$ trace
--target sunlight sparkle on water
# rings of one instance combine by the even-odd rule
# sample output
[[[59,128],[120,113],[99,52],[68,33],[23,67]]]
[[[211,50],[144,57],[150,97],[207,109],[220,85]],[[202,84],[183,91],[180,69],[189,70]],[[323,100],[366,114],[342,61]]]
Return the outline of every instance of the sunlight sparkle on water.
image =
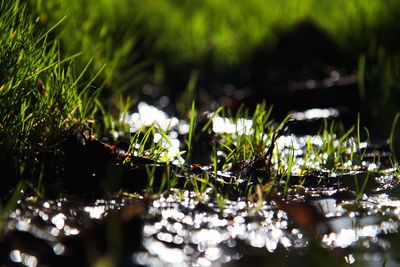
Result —
[[[52,221],[52,222],[57,228],[61,230],[64,227],[65,223],[66,217],[63,213],[59,213],[53,217],[51,221]]]
[[[237,123],[234,123],[231,119],[217,116],[213,119],[213,131],[216,133],[221,133],[234,134],[236,133],[240,135],[244,134],[249,135],[252,131],[253,121],[249,119],[246,119],[242,118],[238,119]]]
[[[84,211],[88,213],[91,218],[98,219],[102,219],[100,218],[104,217],[106,211],[106,207],[104,206],[96,206],[90,207],[92,206],[88,206],[84,208]]]
[[[38,260],[35,256],[24,253],[22,253],[18,250],[12,250],[9,255],[10,259],[14,262],[16,263],[20,263],[25,266],[30,267],[36,267],[38,264]]]
[[[131,131],[134,132],[138,131],[141,127],[145,126],[148,127],[154,124],[158,125],[163,129],[172,128],[178,125],[178,119],[174,117],[170,119],[167,114],[159,109],[144,102],[140,102],[138,105],[138,113],[132,113],[127,120],[131,127]]]
[[[355,262],[355,258],[354,258],[353,254],[349,254],[348,256],[345,256],[345,260],[347,263],[352,264]]]
[[[175,163],[183,162],[183,158],[179,157],[181,144],[178,138],[181,135],[186,135],[189,131],[189,124],[183,120],[179,120],[175,117],[171,117],[166,113],[159,109],[144,102],[140,102],[138,105],[138,111],[136,112],[125,114],[121,114],[120,119],[123,122],[128,124],[132,133],[137,132],[142,129],[151,127],[153,124],[155,128],[161,129],[166,132],[165,136],[158,132],[154,134],[153,141],[161,146],[165,151],[161,153],[161,157],[171,158],[174,157],[178,157],[178,161]],[[133,144],[134,148],[135,144]]]
[[[213,202],[202,200],[203,205],[207,205],[211,210],[207,212],[195,209],[199,201],[189,197],[182,201],[173,193],[154,201],[149,210],[150,218],[161,216],[157,221],[152,220],[146,221],[143,229],[144,239],[143,243],[149,254],[138,253],[134,258],[136,262],[151,266],[162,265],[164,254],[172,249],[168,247],[171,243],[178,244],[186,243],[185,248],[181,250],[186,261],[185,265],[207,266],[211,265],[215,266],[231,260],[237,256],[235,249],[237,240],[242,240],[245,244],[272,252],[280,245],[286,248],[307,246],[307,242],[299,231],[289,228],[287,215],[282,210],[276,210],[267,203],[255,214],[248,212],[255,204],[243,201],[231,201],[227,200],[222,210]],[[185,191],[188,195],[192,194]]]
[[[323,119],[330,118],[334,118],[339,116],[339,112],[338,110],[333,108],[323,109],[313,108],[315,109],[304,110],[306,111],[300,112],[292,112],[290,113],[290,117],[296,120],[301,121],[306,120]]]

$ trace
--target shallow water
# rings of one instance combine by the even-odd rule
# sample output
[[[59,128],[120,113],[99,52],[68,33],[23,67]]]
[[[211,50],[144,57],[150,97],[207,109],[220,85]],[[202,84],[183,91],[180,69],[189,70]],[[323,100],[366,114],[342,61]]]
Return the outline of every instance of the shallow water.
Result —
[[[137,266],[306,266],[400,266],[400,258],[397,252],[400,248],[400,198],[398,169],[390,164],[388,152],[370,144],[359,142],[353,138],[340,143],[336,135],[308,135],[300,136],[288,134],[278,138],[272,163],[272,168],[276,173],[291,167],[292,174],[286,178],[276,182],[280,190],[272,189],[263,200],[254,196],[237,198],[237,194],[228,194],[228,198],[218,198],[209,188],[202,192],[185,189],[172,189],[157,198],[125,192],[94,199],[72,194],[54,199],[41,198],[25,193],[4,222],[3,237],[0,241],[0,266],[85,266],[98,264],[98,266]],[[165,130],[170,142],[155,134],[155,142],[162,142],[166,155],[173,155],[182,150],[181,134],[187,134],[189,124],[176,118],[166,121],[169,117],[161,111],[142,102],[137,113],[125,115],[133,131],[154,123]],[[252,134],[252,120],[240,119],[237,125],[230,120],[216,115],[213,119],[213,130],[215,134]],[[238,173],[227,167],[214,174],[212,166],[199,166],[199,173],[209,172],[210,179],[219,179],[228,187],[231,179],[238,181]],[[303,120],[314,119],[318,110],[294,114]],[[321,153],[317,149],[329,140],[335,153]],[[326,117],[339,115],[335,110],[320,111]],[[181,157],[176,164],[183,166],[185,161]],[[247,183],[246,177],[241,177],[242,185]],[[185,175],[179,174],[180,179],[185,179]]]
[[[205,192],[200,195],[192,191],[173,190],[157,199],[144,202],[145,208],[126,221],[123,219],[124,209],[139,209],[134,206],[143,201],[140,197],[127,195],[108,199],[88,200],[84,201],[75,197],[52,200],[41,200],[35,197],[27,197],[20,201],[17,208],[10,214],[4,231],[7,253],[3,260],[10,263],[20,263],[26,266],[59,266],[64,261],[72,263],[93,253],[99,255],[90,259],[97,261],[111,249],[87,245],[98,242],[108,242],[106,238],[98,238],[105,234],[111,213],[117,213],[116,225],[127,224],[123,231],[136,232],[141,244],[137,247],[132,240],[132,247],[121,247],[119,258],[125,265],[172,266],[218,266],[230,263],[240,267],[243,259],[249,258],[273,258],[277,262],[290,263],[290,258],[302,258],[314,256],[315,247],[322,249],[331,257],[352,264],[363,266],[394,266],[400,265],[396,252],[399,245],[400,201],[396,176],[389,174],[369,177],[372,188],[367,187],[364,194],[358,197],[351,186],[339,185],[340,179],[314,187],[305,187],[294,185],[289,189],[288,196],[283,199],[278,193],[262,202],[243,199],[218,201]],[[123,235],[118,242],[123,243],[133,237]],[[130,225],[129,221],[139,219],[139,224]],[[348,174],[342,179],[351,179],[356,177]],[[76,251],[77,243],[81,247],[85,251]],[[303,266],[308,266],[309,261],[305,261]]]

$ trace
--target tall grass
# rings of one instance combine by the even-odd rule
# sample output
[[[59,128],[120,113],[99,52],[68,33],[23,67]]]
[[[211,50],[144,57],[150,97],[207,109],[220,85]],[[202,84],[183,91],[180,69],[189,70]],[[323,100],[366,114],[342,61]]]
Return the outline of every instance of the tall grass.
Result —
[[[83,52],[82,65],[95,54],[95,73],[104,63],[108,64],[104,75],[110,78],[109,82],[125,88],[133,84],[133,80],[140,78],[137,72],[141,66],[133,63],[138,63],[136,49],[141,46],[147,57],[162,64],[154,65],[159,71],[165,63],[169,66],[186,64],[205,65],[211,63],[216,66],[228,68],[241,63],[249,57],[254,49],[266,42],[271,46],[276,42],[279,32],[288,28],[302,19],[311,18],[331,35],[356,61],[359,54],[366,53],[372,43],[395,47],[395,34],[398,29],[396,17],[400,9],[399,1],[386,1],[384,6],[379,0],[333,1],[318,1],[314,0],[296,1],[287,0],[281,1],[271,1],[255,0],[230,2],[218,0],[193,1],[157,0],[146,1],[110,0],[75,2],[56,0],[54,1],[34,1],[42,22],[57,21],[68,14],[68,23],[63,29],[62,41],[63,47],[68,53]]]
[[[75,78],[73,60],[80,55],[77,54],[67,57],[61,57],[58,39],[49,40],[49,35],[53,31],[43,31],[35,20],[31,17],[24,1],[3,1],[0,6],[0,58],[0,167],[8,170],[5,175],[20,177],[37,168],[47,153],[58,151],[57,143],[62,131],[75,124],[84,125],[88,119],[94,119],[97,110],[95,102],[98,93],[80,79],[81,75]]]
[[[141,54],[137,52],[140,40],[137,31],[139,30],[134,17],[135,10],[132,6],[132,1],[125,0],[119,1],[102,0],[76,1],[54,0],[56,1],[31,1],[32,10],[37,14],[41,25],[48,27],[66,16],[66,23],[57,29],[57,37],[60,41],[62,53],[66,54],[83,53],[76,61],[78,73],[83,70],[89,60],[93,59],[92,64],[85,75],[85,79],[89,79],[105,67],[95,82],[97,86],[105,85],[109,91],[104,92],[103,100],[117,104],[121,92],[134,89],[138,82],[147,80],[142,71],[148,64]]]
[[[396,12],[400,9],[399,2],[389,1],[384,5],[378,0],[367,1],[363,0],[351,1],[340,0],[332,2],[310,0],[302,1],[267,1],[257,0],[229,2],[208,0],[204,1],[190,1],[182,2],[174,0],[128,1],[117,1],[103,0],[83,5],[74,16],[87,15],[76,19],[83,21],[92,26],[97,21],[106,21],[111,19],[115,22],[130,26],[139,25],[141,27],[132,28],[130,33],[138,35],[143,34],[153,42],[152,51],[174,62],[205,62],[209,56],[216,63],[224,65],[238,63],[256,47],[266,40],[273,44],[276,39],[277,29],[286,29],[303,18],[311,18],[315,20],[345,47],[350,48],[357,46],[366,48],[371,40],[378,38],[389,38],[383,35],[389,32],[378,31],[394,21]],[[112,34],[116,26],[103,26],[103,35]],[[59,10],[66,7],[66,1],[58,0]],[[93,13],[83,13],[86,8]],[[122,33],[121,37],[126,38]],[[105,8],[108,12],[104,13]]]
[[[57,153],[59,137],[64,130],[73,125],[84,125],[96,118],[98,113],[106,117],[105,124],[113,129],[113,118],[108,116],[107,107],[98,100],[99,89],[92,84],[102,87],[104,81],[109,87],[118,88],[109,94],[118,98],[121,108],[127,111],[131,104],[121,100],[118,93],[132,87],[140,76],[141,62],[135,50],[140,43],[150,41],[149,51],[167,62],[203,61],[210,57],[218,64],[236,64],[244,56],[267,39],[272,43],[277,35],[274,29],[288,26],[305,17],[313,17],[334,36],[342,36],[344,30],[332,21],[341,20],[355,21],[358,28],[379,24],[379,15],[389,11],[374,1],[336,2],[328,4],[310,0],[299,3],[294,1],[268,2],[257,0],[239,2],[233,6],[223,1],[199,1],[181,4],[173,0],[141,2],[100,0],[77,3],[58,0],[49,2],[41,1],[31,2],[30,8],[34,8],[40,19],[32,18],[24,1],[2,2],[0,15],[0,104],[0,167],[14,166],[8,170],[10,176],[26,176],[30,167],[41,171],[41,158],[49,152]],[[252,118],[252,127],[246,126],[245,121],[251,115],[243,109],[233,116],[227,111],[218,110],[213,116],[219,113],[237,126],[233,134],[223,134],[219,136],[223,141],[213,145],[213,175],[218,176],[218,168],[227,169],[229,164],[249,161],[263,156],[273,144],[277,128],[272,127],[270,119],[271,110],[263,104],[257,106]],[[336,141],[334,125],[326,125],[321,134],[322,145],[317,148],[309,143],[306,158],[311,156],[325,166],[333,168],[351,159],[353,154],[347,152],[349,147],[346,143],[355,128],[346,132]],[[379,77],[379,66],[385,66],[386,76],[382,78],[384,99],[389,99],[392,88],[397,89],[397,68],[399,64],[395,59],[389,60],[385,50],[377,48],[376,66],[368,70],[369,58],[361,59],[359,66],[363,77]],[[144,137],[134,134],[129,151],[139,156],[150,155],[156,160],[160,160],[165,156],[163,149],[152,141],[155,128],[143,130]],[[187,161],[192,163],[196,138],[195,128],[196,112],[193,104],[190,114],[190,130],[187,140]],[[195,88],[198,73],[193,71],[186,94],[182,98],[187,105]],[[208,122],[200,131],[207,132],[212,123]],[[342,12],[334,12],[324,15],[328,7]],[[209,181],[209,177],[197,178],[192,181]],[[360,127],[357,125],[358,147],[360,144]],[[372,96],[364,87],[367,100]],[[389,4],[395,11],[397,6],[393,1]],[[288,165],[293,165],[295,160],[292,155]],[[165,132],[161,132],[164,141],[168,142]],[[342,38],[352,38],[349,33]],[[333,18],[330,25],[327,18]],[[78,68],[73,64],[78,60]],[[290,178],[290,170],[285,177]],[[48,30],[41,29],[44,24]]]
[[[390,131],[391,123],[397,112],[399,112],[400,90],[400,53],[389,51],[383,46],[374,46],[369,49],[364,65],[361,65],[359,72],[364,72],[362,85],[365,86],[365,97],[363,109],[364,113],[368,114],[372,120],[376,123],[376,129],[372,129],[382,138],[387,138],[387,132]]]
[[[189,93],[195,86],[196,81],[201,79],[201,70],[219,73],[233,69],[242,68],[246,69],[255,49],[265,44],[272,49],[278,40],[280,32],[284,31],[303,19],[312,19],[338,43],[349,59],[343,58],[348,64],[349,71],[355,71],[357,67],[360,80],[360,96],[366,107],[364,111],[377,121],[380,116],[390,117],[383,126],[385,130],[389,129],[391,119],[397,111],[400,90],[398,86],[400,79],[398,73],[399,60],[397,15],[400,11],[400,2],[393,0],[386,1],[383,5],[380,0],[330,1],[307,0],[303,1],[270,1],[256,0],[228,2],[221,0],[189,1],[163,0],[137,1],[122,0],[118,1],[109,0],[74,2],[64,0],[44,1],[30,0],[31,6],[40,19],[40,24],[50,26],[65,18],[65,23],[56,29],[61,41],[61,49],[64,56],[80,52],[83,54],[76,60],[78,72],[83,70],[89,60],[93,58],[93,62],[85,75],[87,79],[97,73],[105,64],[105,68],[96,80],[96,85],[100,86],[105,83],[107,88],[103,93],[106,99],[114,104],[118,102],[120,92],[131,93],[133,102],[141,84],[149,81],[161,86],[165,79],[166,69],[175,69],[179,73],[192,74],[187,92],[181,96],[186,102],[177,104],[184,107],[191,102]],[[229,76],[229,83],[237,77]],[[176,77],[167,77],[172,81]]]

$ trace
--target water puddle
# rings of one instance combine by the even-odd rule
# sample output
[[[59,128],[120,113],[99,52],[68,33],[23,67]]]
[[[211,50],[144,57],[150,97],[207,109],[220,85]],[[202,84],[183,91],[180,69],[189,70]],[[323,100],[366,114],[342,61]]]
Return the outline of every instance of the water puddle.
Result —
[[[307,241],[302,232],[291,224],[285,212],[277,208],[274,204],[265,202],[261,205],[243,200],[239,201],[227,201],[220,206],[210,199],[199,199],[194,192],[185,191],[183,197],[175,194],[169,194],[153,202],[145,219],[143,234],[143,242],[145,251],[134,254],[134,259],[138,264],[153,266],[167,265],[176,266],[214,266],[240,259],[243,250],[247,247],[262,248],[267,253],[274,252],[278,247],[286,249],[297,248],[303,248],[307,246]]]
[[[254,178],[242,177],[243,169],[251,169],[263,174],[257,167],[257,158],[239,162],[240,169],[232,164],[221,165],[217,172],[214,165],[186,165],[182,157],[174,167],[181,166],[184,171],[171,173],[181,179],[215,179],[221,186],[208,187],[201,190],[191,187],[172,188],[156,198],[150,195],[135,194],[121,190],[118,194],[96,199],[80,197],[74,194],[54,199],[43,199],[25,194],[5,220],[3,228],[3,237],[0,241],[0,261],[3,265],[44,266],[86,266],[91,265],[104,266],[105,261],[120,266],[277,266],[287,265],[306,266],[347,266],[400,266],[400,259],[397,252],[400,247],[400,194],[397,168],[390,164],[390,154],[385,150],[360,141],[353,137],[342,139],[332,133],[299,136],[287,133],[276,138],[274,153],[270,155],[271,169],[277,175],[263,181],[256,187]],[[138,107],[138,112],[124,115],[124,119],[129,123],[132,132],[153,125],[164,130],[163,134],[154,134],[153,141],[160,144],[166,155],[180,154],[185,148],[182,136],[188,133],[188,123],[168,116],[154,107],[141,102]],[[226,142],[228,135],[238,136],[255,135],[254,121],[245,118],[234,121],[218,115],[212,117],[212,141]],[[325,118],[339,115],[335,109],[291,114],[298,120],[314,120],[319,114]],[[257,189],[250,194],[232,194],[235,188],[251,184]],[[259,139],[268,142],[267,133],[260,133]],[[216,155],[218,159],[226,157],[226,151]]]
[[[120,259],[128,266],[140,265],[153,266],[218,266],[235,263],[241,267],[241,260],[249,256],[270,258],[275,257],[277,261],[287,262],[290,255],[300,258],[312,256],[313,245],[324,249],[333,257],[338,257],[350,264],[355,263],[365,266],[381,266],[388,261],[394,266],[400,265],[396,252],[399,245],[400,201],[395,188],[381,192],[364,193],[359,200],[342,195],[349,190],[332,185],[324,188],[301,188],[293,185],[289,190],[289,195],[283,199],[278,195],[268,198],[261,203],[243,199],[218,201],[205,192],[202,196],[192,191],[173,190],[154,200],[146,202],[146,207],[135,215],[141,223],[132,225],[123,220],[125,210],[135,205],[140,199],[127,196],[84,202],[66,198],[55,200],[40,200],[30,196],[19,202],[18,206],[10,215],[4,231],[8,252],[5,261],[19,263],[28,266],[66,266],[83,259],[98,260],[107,253],[106,243],[104,237],[111,213],[117,213],[118,220],[113,222],[116,226],[127,223],[126,233],[136,232],[136,240],[121,251]],[[124,243],[134,236],[122,236],[119,242]],[[382,182],[381,177],[376,177],[376,183]],[[98,253],[96,257],[89,254]],[[131,245],[137,241],[139,245]],[[105,242],[100,245],[96,242]]]

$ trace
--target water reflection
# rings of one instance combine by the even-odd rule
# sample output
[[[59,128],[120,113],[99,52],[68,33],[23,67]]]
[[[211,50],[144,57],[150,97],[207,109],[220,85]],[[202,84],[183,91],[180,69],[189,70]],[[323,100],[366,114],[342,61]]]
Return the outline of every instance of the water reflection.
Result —
[[[128,115],[124,114],[122,116],[125,120],[130,126],[130,132],[136,132],[144,126],[148,127],[155,124],[165,130],[168,128],[172,128],[177,127],[179,123],[178,119],[174,117],[170,118],[166,113],[160,110],[153,106],[149,105],[144,102],[140,102],[137,107],[138,107],[138,111]],[[186,134],[188,132],[182,132],[182,134]]]
[[[8,222],[4,229],[4,235],[10,243],[13,248],[9,253],[9,258],[12,262],[19,263],[26,266],[42,266],[41,260],[49,261],[54,256],[65,256],[75,249],[66,244],[71,237],[80,238],[81,231],[91,227],[93,220],[101,220],[105,218],[110,210],[117,210],[133,202],[132,198],[125,198],[90,200],[77,199],[76,197],[66,198],[62,198],[55,200],[42,200],[36,197],[28,197],[19,201],[16,209],[9,214]]]
[[[334,249],[341,251],[344,260],[350,264],[357,263],[369,266],[375,266],[389,259],[393,264],[391,246],[386,236],[398,233],[400,216],[400,200],[380,191],[372,191],[360,200],[356,199],[349,200],[338,197],[343,190],[333,187],[305,189],[300,198],[294,193],[298,189],[294,187],[288,191],[294,194],[288,198],[294,201],[307,202],[310,209],[319,214],[320,219],[316,223],[316,232],[311,235],[296,227],[298,218],[292,212],[288,213],[275,205],[273,201],[265,201],[261,207],[253,203],[241,200],[235,201],[228,199],[222,208],[210,198],[200,199],[193,192],[185,191],[184,196],[172,193],[168,194],[153,202],[145,219],[143,243],[145,250],[134,254],[133,258],[136,263],[152,266],[157,266],[165,264],[172,266],[178,263],[173,260],[178,259],[182,266],[194,265],[199,266],[219,265],[229,261],[238,260],[243,254],[239,247],[247,246],[262,249],[267,253],[274,253],[279,248],[284,248],[287,252],[307,247],[312,239],[316,239],[324,247],[329,250]],[[378,176],[374,179],[392,189],[387,183],[393,182],[393,177]],[[370,255],[372,247],[375,252],[372,265],[367,262],[372,259]],[[164,256],[170,253],[177,256],[173,259]],[[325,231],[317,231],[324,227]]]
[[[25,253],[22,253],[18,250],[12,250],[9,256],[11,260],[12,261],[16,263],[20,263],[25,266],[30,267],[35,267],[38,265],[38,261],[36,257]]]
[[[304,110],[306,111],[300,112],[292,112],[288,115],[293,119],[298,121],[311,120],[320,119],[335,118],[339,116],[339,112],[338,110],[333,108],[321,109],[313,108],[315,109]]]
[[[288,249],[293,247],[298,248],[307,246],[307,240],[302,232],[290,223],[285,212],[276,208],[272,203],[265,202],[263,206],[259,207],[254,203],[243,201],[226,201],[223,208],[220,207],[210,199],[204,201],[197,198],[193,192],[185,191],[186,198],[182,200],[177,194],[169,194],[154,201],[150,208],[143,231],[145,252],[135,253],[134,258],[137,263],[152,266],[157,266],[163,263],[173,264],[174,259],[164,257],[170,253],[174,253],[184,266],[206,266],[225,263],[239,258],[241,254],[237,247],[238,242],[257,248],[263,248],[267,252],[274,252],[278,246]],[[176,245],[182,246],[180,252],[176,251]]]
[[[359,263],[368,266],[384,265],[386,261],[394,265],[399,265],[394,256],[396,242],[389,239],[394,235],[399,239],[400,203],[398,191],[398,169],[373,159],[382,155],[379,151],[367,151],[367,145],[352,138],[339,142],[337,135],[329,133],[324,136],[318,135],[297,136],[293,135],[282,135],[277,139],[272,169],[281,173],[290,168],[292,173],[288,180],[288,196],[276,195],[256,203],[247,198],[225,199],[223,204],[215,199],[209,189],[200,196],[189,190],[172,190],[159,198],[149,200],[149,211],[143,218],[142,251],[129,252],[129,263],[152,266],[216,266],[237,260],[246,255],[246,250],[257,251],[258,255],[276,255],[284,258],[293,251],[303,251],[315,244],[338,254],[349,264]],[[56,256],[66,256],[70,247],[64,241],[66,237],[82,238],[86,226],[103,221],[111,211],[118,210],[132,201],[127,197],[83,201],[70,198],[51,200],[28,197],[20,201],[16,209],[10,213],[4,232],[6,237],[16,233],[25,233],[35,238],[35,242],[44,241]],[[154,133],[153,140],[167,150],[168,156],[180,153],[181,145],[180,136],[189,132],[189,124],[184,121],[168,117],[166,113],[144,103],[139,103],[137,112],[123,115],[132,132],[153,125],[164,130],[169,141],[160,133]],[[250,119],[239,118],[236,123],[226,117],[214,116],[211,126],[215,134],[251,135],[253,123]],[[30,266],[41,265],[41,258],[20,245],[11,248],[7,255],[12,262]],[[292,113],[297,120],[307,120],[338,115],[336,110],[313,110],[303,113]],[[218,170],[216,179],[242,181],[227,169]],[[320,147],[330,141],[332,153],[328,153]],[[202,171],[214,170],[209,166],[201,166]],[[366,150],[365,157],[361,159],[360,154]],[[267,140],[263,132],[260,140]],[[127,234],[126,239],[133,238]]]
[[[250,119],[241,118],[236,121],[236,123],[231,119],[225,117],[215,116],[212,121],[213,124],[212,129],[215,133],[237,134],[241,135],[245,134],[246,135],[250,135],[252,132],[253,121]]]
[[[158,144],[163,151],[160,156],[166,158],[171,158],[176,164],[184,162],[184,159],[180,157],[183,144],[179,138],[189,133],[189,124],[185,121],[175,117],[171,117],[161,110],[144,102],[140,102],[137,107],[138,108],[137,112],[122,114],[120,120],[124,123],[128,124],[131,133],[135,133],[143,129],[153,126],[160,131],[160,130],[166,134],[164,135],[157,131],[152,138],[154,143]],[[138,148],[141,144],[132,144]]]
[[[261,204],[242,199],[228,200],[222,205],[209,194],[205,193],[203,198],[191,191],[172,191],[150,202],[148,214],[144,216],[142,250],[129,255],[133,263],[151,266],[216,266],[238,260],[251,248],[257,249],[258,253],[266,255],[270,254],[285,255],[293,251],[305,249],[313,242],[319,243],[322,247],[342,254],[344,259],[350,264],[362,264],[366,266],[381,266],[386,259],[396,267],[394,244],[390,236],[398,236],[400,216],[400,199],[386,191],[370,191],[361,199],[351,199],[339,197],[340,190],[336,187],[314,187],[306,188],[299,194],[299,187],[293,186],[289,191],[288,199],[293,203],[304,203],[306,208],[318,214],[315,233],[304,228],[296,214],[284,206],[276,204],[274,200],[265,201]],[[56,200],[48,200],[44,201],[32,198],[27,198],[19,203],[18,207],[11,214],[6,230],[6,235],[16,231],[29,233],[38,239],[47,241],[55,255],[64,256],[68,251],[68,246],[62,242],[64,237],[73,235],[79,238],[81,232],[89,222],[104,219],[111,210],[118,210],[130,201],[124,198],[77,203],[67,198]],[[28,266],[41,266],[41,258],[22,247],[14,247],[8,254],[10,261]],[[375,180],[385,183],[392,180],[378,175]]]

